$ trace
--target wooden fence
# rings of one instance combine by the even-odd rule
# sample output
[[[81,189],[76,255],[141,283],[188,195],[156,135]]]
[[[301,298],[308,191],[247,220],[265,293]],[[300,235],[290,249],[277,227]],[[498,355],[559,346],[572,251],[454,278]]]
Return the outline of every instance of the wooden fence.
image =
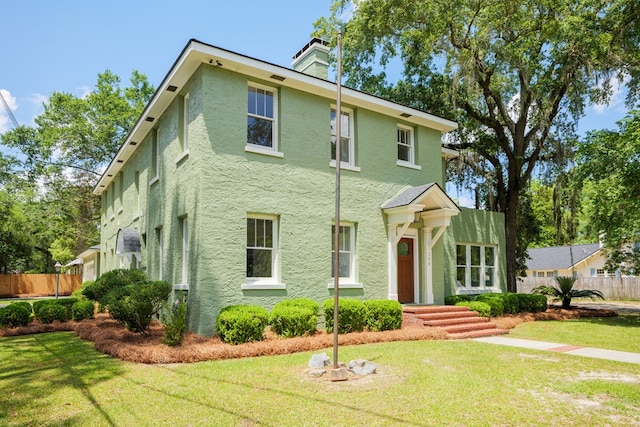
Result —
[[[0,275],[0,297],[29,296],[51,296],[55,295],[56,281],[56,274],[12,274],[8,275]],[[82,275],[60,274],[58,292],[59,295],[69,295],[78,288],[82,281]]]
[[[605,299],[618,300],[640,300],[640,277],[581,277],[575,282],[574,289],[580,290],[587,289],[598,290],[603,293]],[[523,293],[530,293],[533,288],[539,285],[547,285],[558,286],[553,278],[530,278],[528,277],[519,279],[517,285],[518,292]]]

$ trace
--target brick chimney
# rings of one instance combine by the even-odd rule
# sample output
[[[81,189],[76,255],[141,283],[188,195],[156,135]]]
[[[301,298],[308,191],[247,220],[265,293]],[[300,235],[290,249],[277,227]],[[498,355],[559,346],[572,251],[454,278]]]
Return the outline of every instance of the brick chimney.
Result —
[[[324,79],[328,79],[328,69],[329,53],[328,42],[325,41],[318,38],[313,38],[310,42],[305,45],[301,50],[294,55],[292,65],[294,70],[320,78]]]

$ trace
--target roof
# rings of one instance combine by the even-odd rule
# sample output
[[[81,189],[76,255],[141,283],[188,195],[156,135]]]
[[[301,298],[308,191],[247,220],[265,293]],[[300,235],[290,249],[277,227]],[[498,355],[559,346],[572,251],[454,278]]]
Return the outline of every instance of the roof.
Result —
[[[529,249],[528,254],[530,258],[527,262],[527,270],[543,270],[566,269],[570,268],[583,261],[590,256],[599,251],[601,245],[597,244],[588,244]]]
[[[453,200],[451,200],[441,187],[436,183],[429,183],[424,185],[415,187],[410,187],[406,189],[393,199],[385,203],[382,207],[383,209],[387,209],[410,205],[416,203],[423,203],[423,200],[426,195],[435,191],[441,200],[437,207],[440,208],[451,208],[459,211],[459,209]]]
[[[104,191],[155,125],[154,121],[161,116],[198,68],[204,64],[214,67],[222,67],[260,80],[269,81],[280,87],[287,87],[331,99],[335,98],[338,86],[330,81],[223,49],[191,38],[176,60],[133,127],[130,131],[118,152],[106,169],[94,188],[94,194],[99,195]],[[352,89],[342,87],[342,102],[353,106],[367,109],[411,123],[445,132],[457,129],[457,123],[431,114]]]

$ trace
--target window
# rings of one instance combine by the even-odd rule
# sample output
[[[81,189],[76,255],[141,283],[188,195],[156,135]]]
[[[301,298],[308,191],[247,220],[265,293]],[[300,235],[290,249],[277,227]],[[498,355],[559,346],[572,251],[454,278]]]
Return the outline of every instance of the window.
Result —
[[[150,179],[149,183],[150,185],[154,183],[159,180],[160,164],[160,158],[159,141],[160,133],[158,129],[153,129],[152,133],[151,150],[151,154],[150,163],[151,167],[150,172]]]
[[[139,217],[140,215],[141,208],[140,203],[140,173],[139,171],[135,171],[134,176],[134,192],[135,190],[134,199],[134,207],[133,218],[135,219]]]
[[[118,177],[118,195],[119,207],[118,212],[122,212],[123,208],[123,203],[124,183],[124,176],[123,172],[119,172]]]
[[[339,227],[339,264],[338,269],[340,281],[355,282],[355,228],[353,224],[341,224]],[[331,231],[332,252],[331,263],[331,277],[334,277],[335,265],[335,243],[334,239],[335,233],[335,225],[333,225]]]
[[[181,279],[181,284],[188,284],[188,268],[189,250],[188,227],[188,220],[186,216],[181,219],[182,230],[181,231],[182,250],[181,257],[182,255],[181,272],[182,272]]]
[[[246,275],[247,279],[254,282],[266,279],[275,279],[276,241],[276,222],[273,218],[265,217],[247,217],[246,264]]]
[[[606,275],[606,271],[603,269],[597,269],[596,272],[596,276],[599,277],[605,277]]]
[[[555,277],[555,273],[552,271],[547,271],[546,273],[546,277],[548,278],[552,278]]]
[[[156,227],[157,247],[158,251],[157,252],[158,278],[158,280],[163,280],[163,231],[161,227],[157,228]]]
[[[495,285],[496,269],[496,251],[494,246],[463,244],[456,245],[456,262],[457,266],[456,279],[459,287],[470,289],[474,289],[493,288]]]
[[[352,124],[352,113],[350,110],[342,109],[341,114],[340,130],[341,136],[340,142],[341,146],[340,154],[341,160],[341,165],[355,165],[354,152],[354,142]],[[330,114],[331,136],[331,158],[335,163],[336,157],[336,134],[337,130],[336,125],[336,110],[332,108]]]
[[[247,129],[247,144],[251,146],[256,146],[277,151],[277,127],[276,120],[277,102],[275,89],[250,85],[248,88],[248,106]]]
[[[183,153],[187,152],[189,148],[189,142],[188,138],[189,134],[188,132],[189,128],[189,95],[188,93],[183,97],[182,110],[182,130],[181,147]]]
[[[409,127],[398,125],[397,130],[397,159],[399,165],[415,165],[415,156],[413,136],[413,129]]]

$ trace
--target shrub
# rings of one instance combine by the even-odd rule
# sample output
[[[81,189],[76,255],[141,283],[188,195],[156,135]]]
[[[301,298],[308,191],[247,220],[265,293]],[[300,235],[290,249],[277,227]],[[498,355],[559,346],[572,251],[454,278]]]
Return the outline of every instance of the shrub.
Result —
[[[28,325],[31,320],[31,304],[24,302],[16,302],[0,309],[0,328],[10,328]],[[28,305],[28,309],[24,304]]]
[[[171,285],[163,281],[153,281],[123,286],[111,290],[105,297],[109,310],[110,315],[116,320],[124,324],[129,331],[146,334],[153,317],[158,315],[163,305],[171,293]]]
[[[289,337],[310,335],[316,332],[319,306],[318,303],[310,299],[302,298],[298,299],[286,300],[275,305],[269,315],[269,323],[273,331],[280,336],[287,338]]]
[[[268,323],[268,311],[262,307],[250,305],[234,305],[222,309],[217,319],[216,324],[218,335],[223,342],[233,344],[238,344],[255,341],[261,341],[264,337],[264,331]]]
[[[461,301],[456,304],[456,306],[466,306],[470,308],[470,310],[478,312],[480,317],[491,317],[491,306],[485,302],[479,301]]]
[[[29,314],[31,315],[33,312],[33,308],[31,304],[31,303],[24,301],[15,301],[17,302],[13,302],[9,305],[21,306],[28,310]]]
[[[85,300],[81,300],[74,303],[71,310],[72,314],[72,319],[75,321],[81,321],[85,319],[89,319],[94,317],[95,307],[92,301]]]
[[[36,319],[44,324],[49,324],[55,321],[65,322],[69,320],[69,319],[66,307],[62,305],[57,303],[56,300],[47,300],[45,301],[37,301],[34,305],[34,311]],[[36,308],[36,303],[41,302],[43,303],[39,304]]]
[[[364,303],[359,300],[346,298],[339,300],[338,315],[338,333],[360,332],[363,331],[366,324],[366,316]],[[323,311],[325,318],[325,328],[328,333],[333,333],[334,299],[328,299],[323,302]]]
[[[95,281],[91,280],[81,283],[80,285],[71,295],[71,297],[76,299],[77,300],[86,300],[88,299],[83,292],[84,288],[88,287],[93,285]]]
[[[504,306],[502,300],[498,297],[494,296],[499,294],[483,294],[478,296],[473,300],[476,301],[483,302],[487,304],[491,307],[491,317],[496,317],[504,315]]]
[[[402,324],[402,306],[398,301],[386,300],[368,300],[364,302],[366,318],[366,323],[370,331],[380,331],[400,329]]]
[[[177,298],[170,308],[166,302],[164,305],[165,312],[164,319],[164,325],[165,335],[162,339],[163,343],[169,346],[180,346],[182,344],[187,327],[187,302],[183,296],[183,301]]]
[[[516,294],[519,304],[519,312],[531,312],[529,313],[543,312],[547,310],[548,305],[546,296],[538,294]]]
[[[476,295],[451,295],[445,297],[445,305],[457,305],[458,302],[469,302],[473,300],[475,296]]]
[[[112,290],[133,284],[145,282],[147,279],[145,273],[139,270],[129,270],[121,269],[109,271],[103,274],[94,282],[89,284],[83,288],[82,292],[84,296],[91,300],[96,301],[104,305],[108,305],[108,295]]]

